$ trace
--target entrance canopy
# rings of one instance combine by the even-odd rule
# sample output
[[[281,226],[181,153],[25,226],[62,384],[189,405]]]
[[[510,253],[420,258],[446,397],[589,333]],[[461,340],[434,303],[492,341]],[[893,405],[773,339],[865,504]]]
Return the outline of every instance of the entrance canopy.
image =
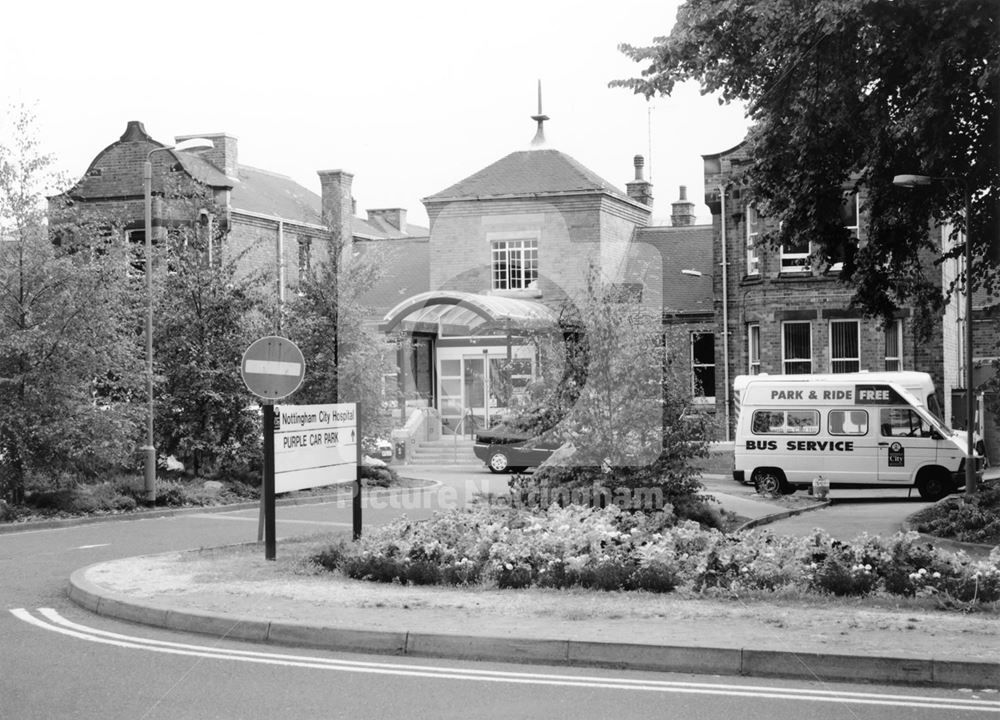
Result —
[[[441,335],[459,336],[505,334],[511,331],[542,330],[555,328],[557,320],[555,313],[539,302],[515,298],[451,291],[430,291],[415,295],[403,301],[386,314],[379,328],[384,332],[426,332]]]

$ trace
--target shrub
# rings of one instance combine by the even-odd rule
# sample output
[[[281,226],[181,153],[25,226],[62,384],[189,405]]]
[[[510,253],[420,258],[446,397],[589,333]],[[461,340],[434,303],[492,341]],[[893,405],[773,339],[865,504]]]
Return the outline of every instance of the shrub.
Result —
[[[397,484],[399,480],[397,472],[392,467],[381,467],[365,465],[361,467],[361,477],[366,486],[387,487]]]
[[[42,491],[32,493],[26,499],[28,504],[40,510],[44,510],[68,512],[74,512],[77,508],[77,500],[75,490],[68,488]]]
[[[159,506],[176,507],[192,504],[192,495],[184,484],[176,481],[165,481],[161,480],[156,483],[156,492],[155,505]]]
[[[456,561],[446,563],[441,566],[440,580],[443,584],[454,585],[471,585],[479,582],[482,575],[482,565],[479,564],[467,558],[462,558]]]
[[[519,565],[505,564],[496,571],[496,581],[498,589],[519,589],[529,587],[532,580],[532,573],[530,568],[523,565]]]
[[[860,564],[851,548],[838,544],[831,548],[831,552],[819,561],[812,576],[812,586],[822,592],[828,592],[838,596],[860,596],[867,595],[874,589],[877,579],[870,564]]]
[[[405,573],[402,574],[407,582],[414,585],[431,585],[440,583],[442,574],[438,564],[428,560],[420,560],[416,561],[412,561],[405,565]]]
[[[918,533],[899,534],[887,539],[862,535],[852,543],[842,543],[821,532],[802,538],[776,536],[762,529],[727,536],[688,520],[673,526],[673,514],[627,513],[618,508],[552,507],[539,512],[480,504],[468,509],[439,513],[420,523],[404,518],[374,529],[359,541],[329,546],[312,558],[322,567],[335,568],[349,577],[387,582],[466,584],[489,583],[500,589],[534,587],[669,592],[681,586],[699,592],[738,595],[745,591],[776,591],[788,588],[839,596],[861,596],[876,593],[936,598],[943,607],[965,609],[1000,600],[1000,549],[986,562],[972,562],[965,555],[946,553],[920,541]]]
[[[347,554],[345,545],[345,541],[341,540],[340,542],[330,545],[311,556],[310,559],[323,568],[330,571],[340,569],[343,562]]]
[[[1000,543],[1000,484],[995,483],[988,486],[971,498],[963,496],[952,497],[931,506],[919,512],[914,518],[914,526],[917,531],[965,542],[996,544]]]
[[[344,559],[341,567],[346,576],[353,579],[368,580],[378,582],[398,582],[402,581],[405,570],[395,558],[375,555],[362,555],[360,556],[349,556]]]
[[[665,593],[673,591],[678,586],[678,577],[675,568],[661,562],[655,562],[648,565],[636,567],[628,581],[629,589],[643,590],[658,593]]]

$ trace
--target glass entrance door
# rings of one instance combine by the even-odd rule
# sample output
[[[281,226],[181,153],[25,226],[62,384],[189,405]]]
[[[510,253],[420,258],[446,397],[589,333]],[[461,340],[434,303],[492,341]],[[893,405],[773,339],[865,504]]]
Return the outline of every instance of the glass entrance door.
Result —
[[[484,354],[477,357],[471,357],[467,356],[463,358],[464,390],[464,433],[468,434],[489,427],[489,410],[487,403],[489,378]]]
[[[521,401],[532,376],[532,362],[529,348],[517,348],[518,353],[526,356],[509,358],[506,349],[495,352],[471,351],[472,347],[439,350],[439,408],[445,433],[458,432],[466,436],[495,425]]]

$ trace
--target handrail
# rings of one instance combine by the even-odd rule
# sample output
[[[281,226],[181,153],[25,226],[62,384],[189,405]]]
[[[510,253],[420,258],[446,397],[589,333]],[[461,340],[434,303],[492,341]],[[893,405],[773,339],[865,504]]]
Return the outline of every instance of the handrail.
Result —
[[[471,412],[464,415],[457,424],[453,432],[453,459],[455,464],[458,464],[457,440],[460,434],[464,434],[464,431],[460,433],[459,431],[464,427],[466,420],[471,420],[473,424],[473,428],[475,428],[476,422],[475,417]],[[472,433],[470,433],[471,438]]]

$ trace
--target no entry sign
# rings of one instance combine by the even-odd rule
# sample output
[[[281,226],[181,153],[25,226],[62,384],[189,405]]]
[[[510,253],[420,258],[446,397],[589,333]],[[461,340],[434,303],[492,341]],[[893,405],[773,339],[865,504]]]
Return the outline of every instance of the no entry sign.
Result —
[[[244,354],[241,365],[241,371],[244,382],[251,392],[266,400],[277,400],[292,394],[300,385],[304,376],[305,366],[303,354],[296,345],[289,340],[279,336],[268,336],[253,342]]]

